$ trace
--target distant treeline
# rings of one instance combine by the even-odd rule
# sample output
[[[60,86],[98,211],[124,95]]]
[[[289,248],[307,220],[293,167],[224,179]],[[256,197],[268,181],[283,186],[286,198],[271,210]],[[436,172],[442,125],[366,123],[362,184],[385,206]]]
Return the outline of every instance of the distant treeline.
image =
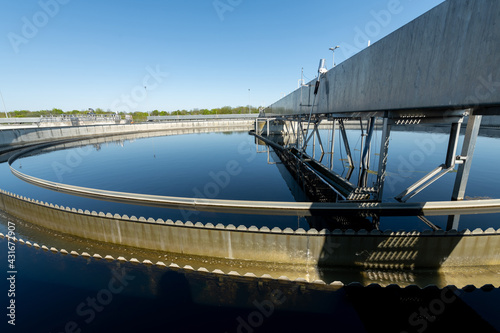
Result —
[[[259,108],[254,107],[242,106],[237,107],[223,106],[225,107],[210,109],[195,109],[189,110],[163,111],[155,110],[148,112],[141,112],[139,111],[127,113],[123,112],[118,112],[124,118],[126,114],[131,114],[136,121],[141,121],[146,120],[148,115],[155,116],[164,116],[187,115],[205,115],[228,114],[237,114],[258,113]],[[104,115],[110,115],[116,113],[110,110],[106,111],[100,108],[84,110],[63,111],[62,109],[53,108],[52,110],[29,111],[30,110],[17,110],[8,112],[8,117],[39,117],[44,116],[44,117],[68,115],[76,115],[74,116],[91,114]],[[1,112],[0,117],[5,119],[5,113]]]

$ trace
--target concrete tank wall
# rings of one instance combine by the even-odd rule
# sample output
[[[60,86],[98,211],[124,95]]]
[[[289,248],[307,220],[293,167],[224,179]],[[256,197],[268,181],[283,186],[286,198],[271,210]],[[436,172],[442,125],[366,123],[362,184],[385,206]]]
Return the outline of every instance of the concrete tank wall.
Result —
[[[185,222],[156,220],[84,211],[37,202],[0,190],[0,208],[12,215],[35,224],[57,231],[94,240],[161,251],[211,257],[299,265],[344,266],[361,266],[367,268],[404,268],[458,266],[500,265],[500,230],[452,232],[407,233],[381,232],[328,231],[280,229],[274,229],[239,226],[228,226]]]
[[[14,148],[28,144],[34,144],[38,143],[69,139],[75,139],[123,134],[160,131],[179,129],[196,129],[220,127],[228,127],[228,129],[236,127],[245,128],[249,130],[253,128],[254,124],[254,120],[231,120],[215,121],[201,121],[197,122],[193,121],[179,122],[157,123],[130,124],[124,125],[105,125],[89,126],[67,127],[31,128],[26,128],[6,129],[0,130],[0,151]]]

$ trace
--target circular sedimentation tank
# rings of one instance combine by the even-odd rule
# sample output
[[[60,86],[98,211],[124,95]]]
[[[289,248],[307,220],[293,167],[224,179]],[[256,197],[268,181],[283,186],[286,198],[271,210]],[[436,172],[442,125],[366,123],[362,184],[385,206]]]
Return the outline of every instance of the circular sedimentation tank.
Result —
[[[7,213],[1,220],[13,221],[30,240],[14,239],[20,251],[30,257],[31,271],[44,265],[53,272],[51,276],[60,274],[79,287],[97,288],[94,282],[84,281],[95,270],[112,274],[117,269],[123,269],[135,276],[147,276],[147,287],[135,287],[126,293],[131,296],[158,298],[164,285],[163,279],[172,279],[183,285],[181,289],[195,297],[190,302],[202,305],[253,308],[252,299],[273,299],[276,290],[284,291],[280,298],[289,301],[273,305],[284,311],[303,311],[311,313],[325,312],[325,300],[339,297],[341,289],[355,296],[360,288],[367,294],[393,288],[401,295],[416,297],[451,290],[456,294],[481,292],[484,297],[494,297],[500,268],[500,230],[491,227],[448,231],[338,229],[242,225],[238,223],[196,222],[137,216],[73,207],[31,198],[25,193],[14,193],[0,189],[0,209]],[[375,203],[357,204],[317,204],[298,202],[261,202],[172,197],[145,195],[79,187],[41,179],[12,168],[17,177],[36,185],[67,193],[129,203],[140,198],[139,204],[164,205],[215,212],[227,209],[234,213],[250,213],[258,220],[260,214],[272,211],[292,216],[305,215],[314,210],[337,211],[364,211],[364,216],[370,216],[385,210],[422,209],[420,204]],[[462,211],[468,211],[479,203],[486,210],[496,213],[497,201],[463,202]],[[451,209],[442,203],[429,203],[427,212]],[[54,143],[37,143],[41,145],[28,148],[36,159],[36,150],[51,147]],[[10,158],[10,165],[29,151],[17,151]],[[81,277],[67,271],[68,266],[76,267]],[[74,138],[64,144],[78,144]],[[183,132],[179,129],[172,129],[170,134]],[[0,234],[3,243],[8,241],[4,234]],[[239,293],[243,293],[244,297],[235,297]]]

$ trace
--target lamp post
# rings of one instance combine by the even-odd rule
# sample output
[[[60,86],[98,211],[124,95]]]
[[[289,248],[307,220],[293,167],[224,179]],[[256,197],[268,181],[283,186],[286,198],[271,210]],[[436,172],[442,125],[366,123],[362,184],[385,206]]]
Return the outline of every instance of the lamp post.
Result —
[[[335,64],[334,57],[334,53],[336,49],[340,48],[340,46],[336,46],[328,49],[331,50],[333,54],[332,59],[333,67],[332,67],[333,69],[336,65]]]

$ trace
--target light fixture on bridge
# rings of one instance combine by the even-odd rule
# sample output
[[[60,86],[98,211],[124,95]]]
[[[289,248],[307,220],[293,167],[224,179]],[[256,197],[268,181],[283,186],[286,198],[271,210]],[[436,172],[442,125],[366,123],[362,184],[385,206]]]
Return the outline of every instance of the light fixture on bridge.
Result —
[[[331,50],[333,54],[332,59],[333,69],[336,65],[335,64],[334,58],[334,54],[336,49],[340,48],[341,47],[337,45],[337,46],[330,48],[328,49]]]
[[[327,73],[327,70],[325,66],[325,59],[320,59],[318,70],[318,76],[316,82],[314,91],[314,95],[317,95],[319,88],[320,83],[321,75]]]
[[[318,71],[319,75],[326,73],[327,71],[325,63],[326,62],[325,59],[320,59],[319,68],[318,66]]]

